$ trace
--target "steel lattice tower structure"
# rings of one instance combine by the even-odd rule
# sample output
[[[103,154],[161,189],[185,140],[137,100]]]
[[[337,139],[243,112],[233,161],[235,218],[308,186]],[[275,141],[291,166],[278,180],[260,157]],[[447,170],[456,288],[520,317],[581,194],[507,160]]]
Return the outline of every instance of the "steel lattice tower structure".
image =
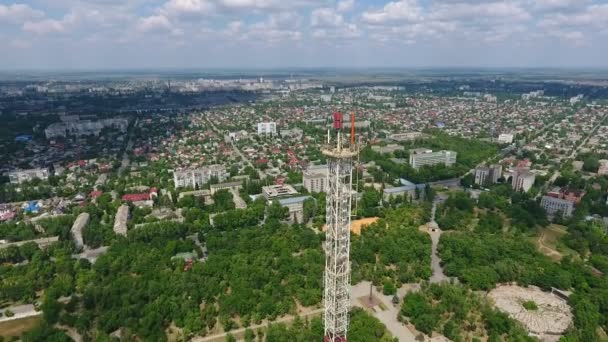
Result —
[[[342,114],[334,113],[334,128],[337,132],[336,137],[336,145],[332,147],[330,143],[330,135],[328,131],[328,145],[323,151],[328,160],[328,177],[326,217],[326,239],[325,244],[326,262],[324,274],[324,342],[346,342],[348,326],[348,316],[350,305],[350,262],[349,258],[350,246],[350,237],[353,157],[357,154],[354,145],[354,114],[351,118],[351,145],[347,147],[343,146],[342,135]]]

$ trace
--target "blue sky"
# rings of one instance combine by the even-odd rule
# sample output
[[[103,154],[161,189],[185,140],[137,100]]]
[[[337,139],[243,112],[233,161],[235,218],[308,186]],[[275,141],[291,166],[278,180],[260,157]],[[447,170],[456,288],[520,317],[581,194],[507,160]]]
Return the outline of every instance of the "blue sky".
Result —
[[[608,0],[261,0],[23,0],[19,2],[0,0],[0,69],[105,69],[128,68],[218,68],[225,67],[254,68],[291,67],[423,67],[446,66],[483,67],[608,67]]]

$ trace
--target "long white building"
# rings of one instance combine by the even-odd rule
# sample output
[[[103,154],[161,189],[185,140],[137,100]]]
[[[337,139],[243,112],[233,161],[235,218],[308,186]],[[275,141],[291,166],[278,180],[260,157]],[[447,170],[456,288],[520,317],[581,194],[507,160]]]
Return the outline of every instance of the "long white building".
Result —
[[[197,169],[175,170],[174,173],[174,184],[175,188],[186,187],[191,187],[193,188],[200,187],[206,183],[212,178],[216,178],[220,182],[224,181],[230,176],[225,166],[217,164],[207,166]]]
[[[420,148],[416,149],[410,150],[409,162],[411,166],[415,169],[425,166],[431,166],[435,165],[442,164],[449,167],[455,164],[457,156],[457,152],[444,150],[440,151],[434,152],[430,149]]]
[[[11,183],[16,184],[20,184],[27,181],[30,181],[37,178],[45,180],[49,178],[50,173],[48,168],[36,168],[38,169],[33,169],[13,171],[8,173],[9,178]]]

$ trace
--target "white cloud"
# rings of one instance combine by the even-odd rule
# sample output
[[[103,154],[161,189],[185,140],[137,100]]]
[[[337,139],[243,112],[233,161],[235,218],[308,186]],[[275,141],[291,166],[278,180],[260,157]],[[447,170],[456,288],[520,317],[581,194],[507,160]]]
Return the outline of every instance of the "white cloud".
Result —
[[[586,0],[533,0],[533,8],[539,10],[552,10],[565,9],[584,6],[588,1]]]
[[[340,12],[347,12],[353,9],[355,4],[355,0],[342,0],[338,2],[337,9]]]
[[[449,3],[433,6],[430,11],[429,17],[436,20],[444,20],[465,19],[469,18],[475,21],[501,20],[514,21],[521,21],[530,20],[532,17],[525,9],[515,2],[495,2],[485,3]]]
[[[44,17],[44,13],[42,11],[34,9],[28,5],[20,4],[4,5],[0,4],[0,23],[2,22],[21,23],[26,20],[31,20],[40,18]]]
[[[10,42],[10,46],[16,49],[27,49],[31,47],[31,43],[27,41],[20,39],[14,39]]]
[[[374,11],[367,11],[362,14],[362,20],[368,24],[377,25],[383,25],[395,22],[400,22],[407,21],[412,22],[421,20],[423,15],[423,10],[416,0],[401,0],[399,1],[387,3],[382,9]]]
[[[159,12],[169,15],[182,16],[189,16],[207,14],[212,13],[215,9],[214,4],[207,0],[171,0],[164,4]]]
[[[171,23],[165,16],[161,15],[152,16],[141,18],[139,20],[136,27],[136,30],[141,33],[156,32],[170,32],[174,29]]]
[[[314,27],[331,27],[340,26],[344,23],[344,19],[342,15],[337,13],[331,8],[320,8],[315,10],[311,14],[311,25]]]
[[[56,33],[62,33],[66,31],[65,22],[62,20],[48,19],[37,21],[26,21],[23,25],[23,30],[32,33],[38,34],[40,35]]]

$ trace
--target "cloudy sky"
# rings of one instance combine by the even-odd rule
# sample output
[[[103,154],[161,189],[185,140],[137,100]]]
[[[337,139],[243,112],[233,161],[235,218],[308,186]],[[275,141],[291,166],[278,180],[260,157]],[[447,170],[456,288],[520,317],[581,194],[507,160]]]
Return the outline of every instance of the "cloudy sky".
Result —
[[[0,0],[0,69],[111,69],[134,68],[207,68],[230,67],[255,68],[290,67],[415,67],[451,66],[482,67],[558,67],[563,66],[586,67],[608,67],[608,0],[273,0],[22,0],[18,2]]]

